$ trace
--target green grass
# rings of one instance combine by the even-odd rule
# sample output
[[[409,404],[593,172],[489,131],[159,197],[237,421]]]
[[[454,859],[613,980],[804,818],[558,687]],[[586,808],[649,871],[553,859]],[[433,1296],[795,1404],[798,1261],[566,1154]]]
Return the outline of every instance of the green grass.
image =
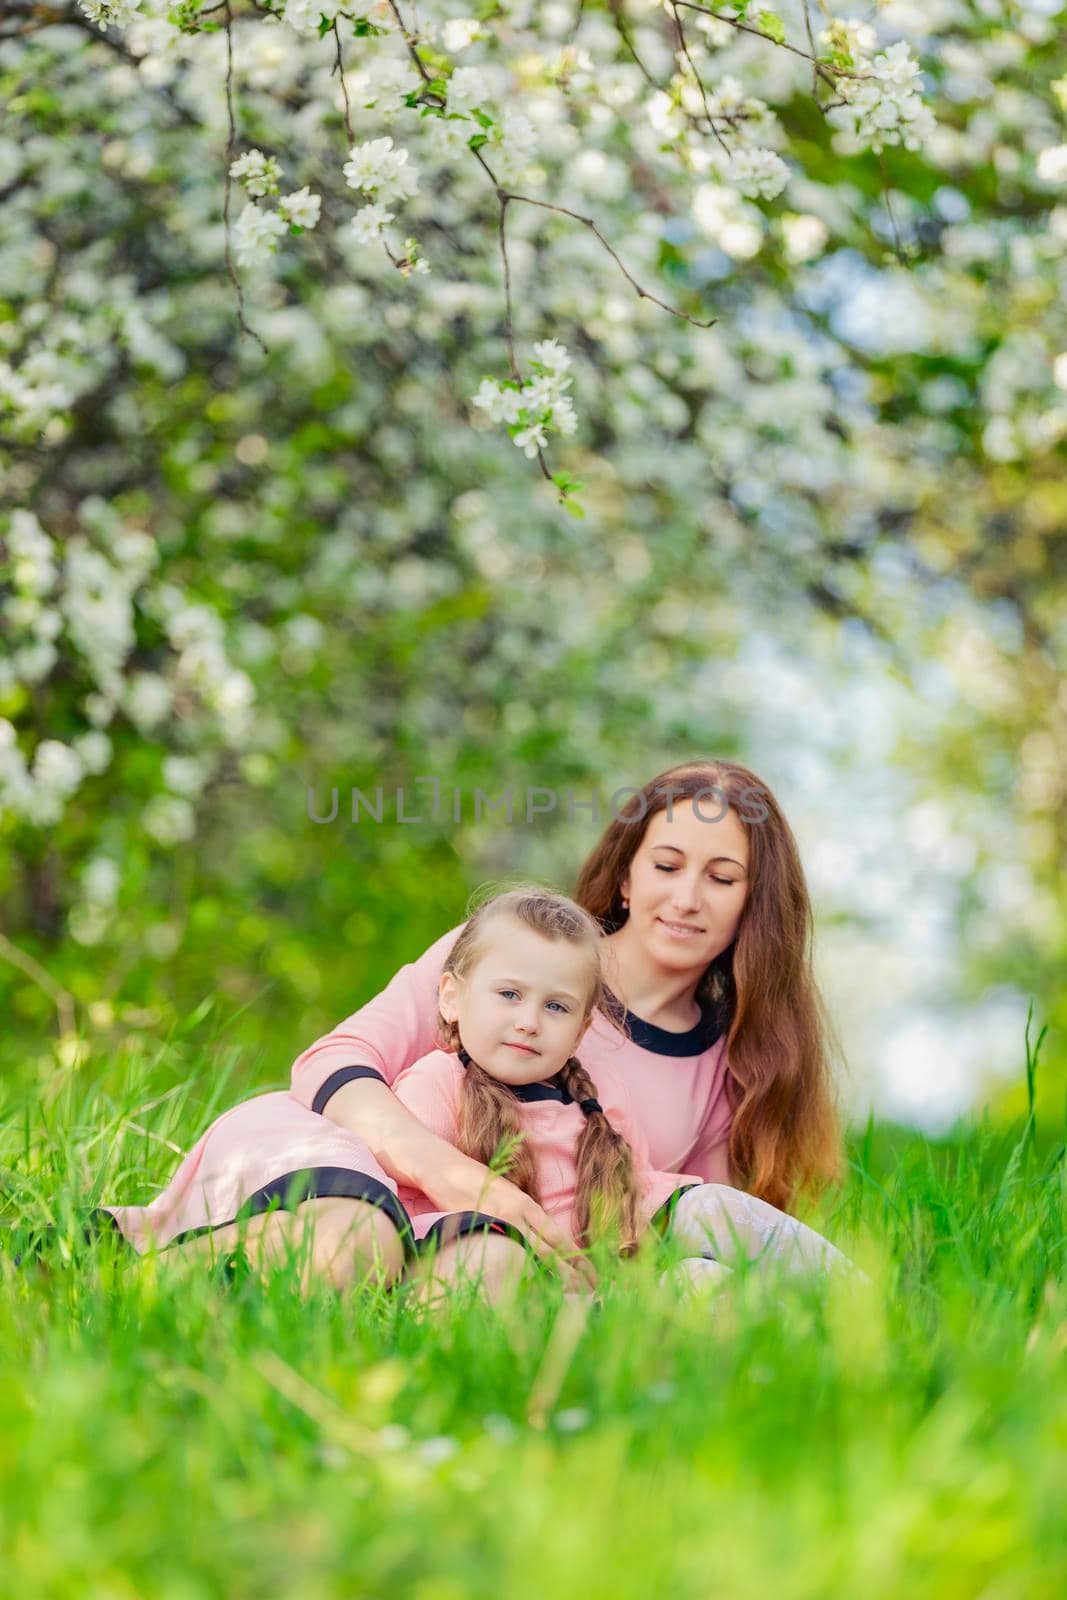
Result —
[[[580,1317],[548,1280],[530,1284],[514,1312],[497,1316],[460,1295],[443,1316],[420,1317],[402,1295],[297,1293],[295,1267],[224,1286],[200,1266],[130,1258],[110,1242],[79,1246],[73,1220],[87,1204],[150,1198],[202,1125],[243,1093],[220,1058],[174,1040],[154,1060],[135,1052],[8,1081],[1,1150],[8,1245],[18,1225],[49,1216],[61,1224],[42,1271],[0,1254],[0,1595],[78,1600],[259,1600],[266,1594],[309,1600],[468,1600],[472,1597],[707,1600],[740,1596],[1011,1600],[1063,1594],[1067,1577],[1067,1291],[1064,1286],[1065,1170],[1062,1130],[977,1122],[941,1144],[873,1125],[851,1141],[849,1184],[809,1218],[874,1277],[872,1290],[770,1281],[741,1273],[712,1305],[660,1288],[654,1258],[621,1264],[604,1276],[602,1308]]]

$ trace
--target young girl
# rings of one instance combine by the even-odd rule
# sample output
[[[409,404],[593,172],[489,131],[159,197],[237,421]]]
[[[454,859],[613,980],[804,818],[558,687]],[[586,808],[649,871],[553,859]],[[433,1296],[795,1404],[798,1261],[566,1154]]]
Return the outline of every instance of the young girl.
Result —
[[[816,1233],[765,1203],[694,1175],[655,1171],[621,1073],[599,1065],[595,1085],[575,1053],[597,1007],[610,1013],[619,1009],[600,975],[600,931],[592,917],[564,896],[527,887],[509,891],[483,903],[466,924],[445,962],[439,985],[439,1016],[445,1048],[433,1050],[402,1072],[392,1086],[399,1101],[431,1131],[487,1166],[502,1149],[512,1154],[508,1177],[562,1225],[578,1250],[608,1234],[628,1253],[651,1225],[666,1229],[709,1272],[723,1272],[743,1249],[750,1258],[766,1254],[796,1271],[848,1262]],[[423,1192],[402,1185],[398,1196],[410,1217],[420,1253],[433,1246],[435,1278],[446,1283],[473,1266],[480,1272],[482,1290],[493,1299],[521,1266],[524,1236],[513,1224],[483,1211],[441,1212]]]

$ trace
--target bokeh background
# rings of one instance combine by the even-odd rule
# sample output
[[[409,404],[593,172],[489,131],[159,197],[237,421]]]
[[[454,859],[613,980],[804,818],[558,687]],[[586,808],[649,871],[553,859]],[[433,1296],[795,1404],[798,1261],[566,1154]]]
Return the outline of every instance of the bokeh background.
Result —
[[[515,185],[596,218],[637,278],[709,329],[640,301],[588,230],[560,215],[514,205],[508,215],[518,351],[551,336],[570,350],[578,430],[549,453],[584,485],[573,517],[526,456],[470,405],[481,378],[506,375],[504,306],[492,186],[412,122],[395,39],[344,35],[356,137],[407,140],[424,176],[403,217],[433,268],[406,278],[346,230],[355,200],[340,174],[348,142],[331,40],[233,4],[235,140],[227,131],[225,34],[146,0],[125,27],[100,31],[76,4],[10,5],[0,32],[0,985],[0,1065],[41,1088],[118,1051],[171,1051],[179,1029],[204,1027],[232,1062],[235,1088],[283,1086],[293,1057],[462,916],[468,893],[489,878],[527,872],[567,888],[599,831],[588,813],[474,821],[474,794],[542,787],[604,797],[690,755],[735,755],[771,785],[798,833],[818,914],[818,964],[844,1046],[849,1113],[947,1133],[961,1115],[1013,1116],[1025,1105],[1025,1020],[1050,1025],[1037,1088],[1040,1114],[1060,1118],[1067,1074],[1064,1040],[1067,547],[1067,97],[1063,8],[1051,1],[836,6],[835,14],[915,50],[935,126],[918,149],[873,150],[815,107],[806,63],[711,16],[692,19],[691,52],[726,108],[743,104],[791,173],[778,197],[742,196],[698,153],[697,106],[662,8],[646,5],[431,6],[437,21],[485,13],[486,33],[462,50],[501,104],[517,74],[531,128]],[[319,227],[240,267],[245,316],[266,348],[240,333],[221,216],[227,155],[254,146],[324,198]],[[415,813],[420,775],[462,794],[462,821],[397,822],[396,789]],[[347,795],[383,787],[383,823],[348,820]],[[802,11],[779,7],[789,38],[805,38]]]

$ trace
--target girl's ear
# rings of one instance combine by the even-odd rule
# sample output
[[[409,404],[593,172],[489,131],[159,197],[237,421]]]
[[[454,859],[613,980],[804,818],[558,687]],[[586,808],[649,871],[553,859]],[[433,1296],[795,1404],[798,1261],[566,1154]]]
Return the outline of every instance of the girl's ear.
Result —
[[[440,975],[438,992],[440,1013],[446,1022],[454,1022],[458,1020],[458,982],[455,975],[451,972],[445,971]]]

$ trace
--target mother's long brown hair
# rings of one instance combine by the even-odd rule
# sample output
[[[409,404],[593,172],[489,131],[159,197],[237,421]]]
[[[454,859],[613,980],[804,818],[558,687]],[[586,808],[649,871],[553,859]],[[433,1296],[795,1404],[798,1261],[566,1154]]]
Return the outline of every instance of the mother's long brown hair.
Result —
[[[669,804],[715,787],[723,793],[744,828],[749,846],[749,887],[734,943],[708,966],[695,992],[698,1003],[719,1005],[727,1028],[728,1092],[735,1107],[729,1142],[730,1165],[737,1182],[751,1193],[787,1211],[801,1191],[814,1195],[843,1176],[843,1155],[839,1119],[831,1089],[827,1042],[829,1028],[812,970],[812,918],[810,901],[795,838],[772,793],[750,769],[730,760],[692,760],[653,778],[620,809],[580,871],[574,897],[610,934],[623,925],[629,915],[621,900],[620,884],[644,838],[650,819]]]
[[[572,1101],[598,1106],[585,1116],[575,1152],[575,1233],[578,1244],[585,1247],[594,1235],[612,1234],[625,1252],[635,1248],[638,1232],[638,1200],[630,1148],[599,1106],[596,1088],[579,1059],[572,1055],[556,1076]],[[624,1029],[625,1013],[603,983],[599,957],[600,932],[596,921],[566,896],[529,885],[505,891],[477,906],[448,955],[443,969],[463,979],[473,968],[486,948],[494,923],[512,918],[551,940],[563,940],[572,945],[585,987],[584,1022],[596,1007]],[[458,1148],[488,1166],[507,1147],[506,1177],[534,1198],[539,1199],[533,1153],[523,1139],[517,1101],[509,1089],[468,1058],[459,1105]],[[457,1051],[462,1047],[457,1023],[438,1016],[439,1034],[446,1048]]]

